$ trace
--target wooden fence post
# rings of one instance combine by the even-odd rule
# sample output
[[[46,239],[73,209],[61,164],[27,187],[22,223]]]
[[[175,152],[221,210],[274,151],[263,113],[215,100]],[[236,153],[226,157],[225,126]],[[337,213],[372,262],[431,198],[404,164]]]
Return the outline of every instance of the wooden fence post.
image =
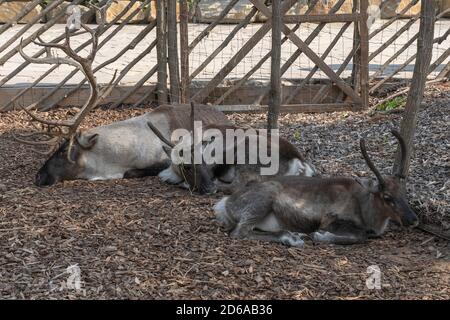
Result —
[[[278,128],[278,120],[281,102],[281,41],[282,27],[281,0],[274,0],[272,3],[272,39],[271,62],[271,91],[269,99],[269,106],[267,119],[268,121],[268,130]]]
[[[188,8],[188,4],[187,0],[180,0],[180,64],[181,88],[180,92],[181,96],[181,103],[188,103],[190,99],[189,90],[189,50],[188,27],[189,15]]]
[[[354,54],[353,59],[352,80],[352,84],[355,90],[360,92],[362,104],[361,107],[364,108],[368,107],[369,101],[369,94],[368,63],[369,49],[368,38],[369,38],[367,22],[368,18],[368,0],[353,0],[353,12],[357,12],[359,9],[360,15],[359,22],[355,22],[353,49]]]
[[[157,61],[158,65],[157,76],[157,91],[158,103],[159,105],[167,103],[167,58],[166,35],[166,0],[157,0]]]
[[[361,37],[359,23],[355,21],[354,25],[353,40],[353,53],[354,51],[353,59],[353,63],[351,77],[351,82],[353,87],[355,91],[359,91],[360,87],[360,78],[361,56],[361,50],[360,46],[361,42]],[[353,0],[353,5],[352,12],[355,13],[359,11],[359,0]]]
[[[168,47],[168,62],[170,81],[170,100],[172,104],[180,102],[180,86],[179,67],[178,52],[177,19],[176,6],[177,0],[168,0],[167,9],[167,21],[168,31],[167,35]]]
[[[368,59],[369,55],[369,31],[367,23],[368,23],[368,0],[360,0],[360,8],[361,20],[359,24],[360,40],[360,79],[360,91],[362,103],[362,108],[367,108],[369,105],[369,63]]]
[[[417,117],[423,97],[426,80],[431,61],[434,35],[435,9],[435,1],[423,1],[420,22],[420,28],[417,47],[417,56],[412,81],[408,95],[403,118],[401,125],[401,134],[404,139],[409,152],[405,160],[405,166],[402,175],[406,177],[409,171],[411,151],[413,146],[413,141],[417,123]],[[400,163],[401,155],[400,148],[398,148],[393,170],[394,174],[398,170]]]

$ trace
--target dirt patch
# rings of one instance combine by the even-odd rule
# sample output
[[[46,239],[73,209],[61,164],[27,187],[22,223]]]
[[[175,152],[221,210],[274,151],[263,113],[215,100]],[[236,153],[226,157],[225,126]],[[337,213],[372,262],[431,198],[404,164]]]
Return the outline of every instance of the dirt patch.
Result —
[[[27,118],[16,112],[9,112],[0,116],[0,278],[0,298],[203,298],[251,298],[310,299],[323,298],[346,299],[370,298],[429,299],[449,299],[450,248],[448,243],[416,230],[399,230],[393,227],[380,239],[372,240],[366,245],[344,246],[307,245],[303,248],[289,248],[275,244],[231,239],[216,225],[211,207],[221,196],[208,197],[195,195],[160,182],[157,178],[95,182],[78,181],[62,183],[48,188],[37,188],[32,183],[34,175],[44,159],[12,140],[11,131],[14,127],[25,127]],[[388,132],[388,127],[397,127],[402,116],[391,114],[370,116],[370,112],[342,112],[330,114],[283,115],[280,120],[282,134],[298,145],[312,160],[325,175],[370,175],[358,150],[358,136],[367,135],[370,152],[381,172],[390,173],[396,144]],[[423,220],[444,224],[450,223],[449,184],[449,91],[435,89],[429,94],[420,115],[419,126],[408,188],[410,200]],[[86,120],[85,127],[111,122],[144,113],[149,109],[124,109],[120,110],[97,110]],[[67,287],[68,274],[66,268],[76,264],[81,270],[82,291],[78,292]],[[381,270],[381,290],[366,288],[367,268],[376,264]],[[233,115],[232,119],[238,123],[262,127],[265,123],[265,116]],[[63,116],[75,110],[51,111],[52,116]]]

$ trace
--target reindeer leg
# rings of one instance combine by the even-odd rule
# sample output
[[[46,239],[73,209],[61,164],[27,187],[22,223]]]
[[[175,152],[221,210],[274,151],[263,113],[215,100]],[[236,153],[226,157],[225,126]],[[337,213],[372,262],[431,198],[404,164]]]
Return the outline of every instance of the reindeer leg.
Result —
[[[365,243],[365,237],[364,239],[357,236],[351,235],[350,234],[342,235],[337,234],[326,231],[320,230],[313,233],[312,236],[314,242],[328,243],[344,245],[351,244]]]
[[[133,178],[139,178],[149,176],[155,176],[159,174],[162,171],[168,168],[171,164],[170,160],[166,160],[168,161],[163,161],[142,169],[131,169],[126,171],[123,176],[124,179]]]
[[[317,231],[312,233],[312,238],[314,242],[330,243],[344,245],[354,244],[365,243],[367,239],[367,235],[365,230],[357,225],[352,221],[336,219],[327,225],[322,227]]]
[[[300,233],[287,231],[269,232],[261,231],[257,231],[253,229],[249,229],[244,226],[238,224],[234,230],[229,234],[234,238],[256,240],[280,243],[288,246],[292,246],[299,247],[304,246],[304,239],[308,235]]]

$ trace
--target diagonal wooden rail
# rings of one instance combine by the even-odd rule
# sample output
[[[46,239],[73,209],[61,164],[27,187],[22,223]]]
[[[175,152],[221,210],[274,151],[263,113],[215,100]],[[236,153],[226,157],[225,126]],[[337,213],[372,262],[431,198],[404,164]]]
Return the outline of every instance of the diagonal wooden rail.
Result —
[[[285,104],[289,104],[295,97],[313,77],[318,70],[319,72],[319,68],[316,64],[313,68],[305,78],[301,82],[291,93],[285,100],[284,102]],[[341,28],[335,37],[330,43],[329,45],[320,58],[323,60],[325,60],[337,43],[341,38],[344,33],[352,23],[350,22],[346,22]]]
[[[214,88],[218,86],[220,83],[235,67],[251,50],[270,30],[272,26],[272,22],[269,18],[262,26],[238,51],[222,68],[210,82],[203,88],[192,97],[192,100],[196,102],[201,103],[207,98]],[[282,9],[282,14],[285,14],[296,2],[296,0],[287,0],[283,2]]]
[[[290,29],[287,25],[283,24],[282,29],[283,33],[309,58],[347,95],[352,98],[353,102],[356,104],[362,104],[362,100],[360,96],[328,66],[315,52]],[[271,17],[271,12],[269,8],[260,0],[250,0],[269,20]]]
[[[0,87],[2,86],[10,80],[30,64],[30,61],[25,61],[13,71],[6,76],[0,80]],[[65,8],[59,12],[55,17],[55,18],[51,20],[52,26],[56,23],[57,19],[61,18],[65,12]],[[63,34],[56,37],[48,43],[58,43],[65,38],[65,34]],[[42,55],[46,53],[46,49],[42,49],[32,56],[32,58],[38,58]],[[91,43],[92,39],[85,42],[84,47],[88,46]],[[102,0],[99,5],[105,4],[108,0]],[[73,1],[73,5],[79,3],[81,0]],[[94,9],[91,8],[86,14],[90,14]],[[77,34],[85,33],[85,31],[81,31]],[[18,38],[15,36],[16,40]],[[7,61],[8,59],[4,60]],[[33,40],[33,38],[30,39]]]
[[[213,104],[218,105],[222,103],[225,99],[239,88],[243,86],[246,81],[271,57],[272,51],[269,51],[266,55],[262,57],[260,61],[254,66],[238,81],[231,86],[221,97],[216,100]],[[309,4],[307,11],[306,9],[305,15],[309,15],[314,9],[319,0],[312,0]],[[300,27],[302,23],[298,22],[292,29],[293,32],[297,31]],[[285,35],[281,41],[281,46],[289,39]]]
[[[309,45],[318,37],[320,33],[327,24],[326,22],[320,22],[321,21],[326,20],[326,18],[332,19],[335,15],[335,14],[341,7],[344,4],[345,0],[339,0],[329,11],[328,15],[310,15],[307,13],[304,15],[306,16],[320,19],[315,21],[320,23],[318,25],[305,40],[305,44]],[[283,65],[281,69],[281,76],[285,74],[288,70],[300,56],[304,52],[300,49],[297,49],[288,59]],[[269,91],[269,87],[263,91],[255,102],[256,103],[262,103],[263,100],[267,95]],[[296,32],[297,28],[292,28],[292,32]],[[298,21],[298,25],[302,23],[302,21]],[[286,36],[287,40],[290,38]]]
[[[150,1],[150,0],[145,1],[137,8],[130,12],[129,11],[137,0],[132,0],[114,19],[104,26],[99,35],[105,34],[107,30],[114,26],[116,26],[113,31],[108,34],[99,44],[99,49],[105,45],[127,25],[131,19],[139,13]],[[35,104],[36,108],[45,111],[51,108],[55,105],[61,104],[62,100],[69,99],[73,94],[79,90],[86,81],[84,80],[74,87],[70,88],[68,92],[52,100],[50,98],[62,88],[79,70],[74,69],[60,82],[48,92],[39,99]],[[118,59],[128,51],[131,50],[140,42],[154,29],[156,22],[154,21],[147,26],[127,45],[113,57],[94,68],[93,73],[97,72]],[[16,101],[26,93],[37,85],[57,68],[57,66],[53,66],[49,69],[29,86],[18,93],[5,105],[1,108],[6,109],[11,107]],[[127,71],[131,69],[126,67],[120,74],[114,83],[109,88],[106,92],[109,93],[125,75]],[[90,39],[75,48],[75,52],[79,52],[91,43],[92,39]],[[117,22],[127,13],[129,13],[125,19],[117,26]],[[105,98],[105,92],[103,92],[101,99]]]
[[[0,26],[0,35],[8,29],[10,28],[21,20],[29,13],[41,3],[41,0],[35,0],[27,3],[24,9],[15,16],[11,21],[7,22]],[[46,13],[47,12],[40,12],[31,22],[30,24],[37,21],[43,17]],[[1,1],[0,4],[2,3]]]
[[[66,14],[66,10],[69,4],[63,5],[62,9],[58,12],[55,15],[51,20],[47,22],[29,36],[22,40],[23,47],[29,45],[35,39],[51,28],[56,22]],[[25,25],[15,36],[11,38],[0,48],[0,52],[1,52],[16,41],[22,35],[34,24],[29,23]],[[19,52],[19,44],[12,49],[0,58],[0,67],[13,56]],[[48,7],[41,12],[49,12],[50,10],[55,8],[57,4],[60,4],[64,1],[60,0],[55,0],[57,1],[52,2]],[[72,3],[79,4],[82,0],[76,0]],[[38,21],[34,21],[34,23]]]

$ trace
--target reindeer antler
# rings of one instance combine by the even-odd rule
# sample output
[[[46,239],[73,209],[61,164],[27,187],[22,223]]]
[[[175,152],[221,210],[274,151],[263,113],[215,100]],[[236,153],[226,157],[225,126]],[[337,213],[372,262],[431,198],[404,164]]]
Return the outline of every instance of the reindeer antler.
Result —
[[[407,155],[407,147],[405,142],[403,138],[400,133],[396,130],[395,129],[391,129],[391,133],[395,136],[399,143],[401,152],[401,157],[400,164],[396,173],[394,174],[399,178],[403,179],[406,177],[403,173],[405,168]]]
[[[175,146],[175,144],[168,139],[158,130],[154,124],[149,121],[148,120],[147,124],[149,127],[155,134],[159,139],[171,148],[174,148]]]
[[[22,43],[22,39],[19,48],[19,53],[25,60],[31,63],[42,64],[70,65],[82,72],[87,79],[90,87],[90,93],[86,102],[77,114],[72,118],[68,120],[51,120],[43,118],[30,110],[37,106],[33,104],[27,107],[21,107],[33,120],[44,125],[47,130],[32,133],[28,135],[14,136],[16,140],[22,143],[30,145],[46,145],[50,148],[45,153],[35,149],[34,150],[42,154],[48,154],[53,152],[62,138],[69,141],[68,158],[70,162],[73,142],[77,130],[81,123],[90,111],[95,108],[98,102],[99,92],[96,79],[92,68],[92,64],[96,56],[98,48],[98,38],[102,28],[92,29],[85,24],[81,23],[82,28],[91,35],[92,41],[92,48],[87,57],[80,56],[76,51],[71,48],[70,36],[74,34],[80,34],[71,30],[66,25],[65,32],[65,40],[63,44],[55,43],[48,43],[43,41],[38,36],[38,41],[32,41],[37,45],[46,48],[47,57],[41,58],[33,58],[24,53]],[[59,49],[65,53],[68,57],[56,57],[51,54],[51,49]],[[27,137],[35,136],[40,134],[45,137],[43,140],[38,141],[26,140]],[[105,89],[107,90],[116,77],[116,72],[112,80]]]
[[[382,189],[384,189],[385,185],[385,182],[382,176],[369,157],[367,152],[365,144],[365,141],[362,137],[360,140],[360,148],[363,156],[368,166],[375,175],[377,178]]]
[[[170,147],[173,148],[175,147],[175,144],[164,136],[154,124],[149,121],[148,120],[147,124],[149,127],[155,134],[160,140]],[[191,103],[190,120],[190,124],[192,131],[192,144],[194,140],[194,104],[192,101]]]

